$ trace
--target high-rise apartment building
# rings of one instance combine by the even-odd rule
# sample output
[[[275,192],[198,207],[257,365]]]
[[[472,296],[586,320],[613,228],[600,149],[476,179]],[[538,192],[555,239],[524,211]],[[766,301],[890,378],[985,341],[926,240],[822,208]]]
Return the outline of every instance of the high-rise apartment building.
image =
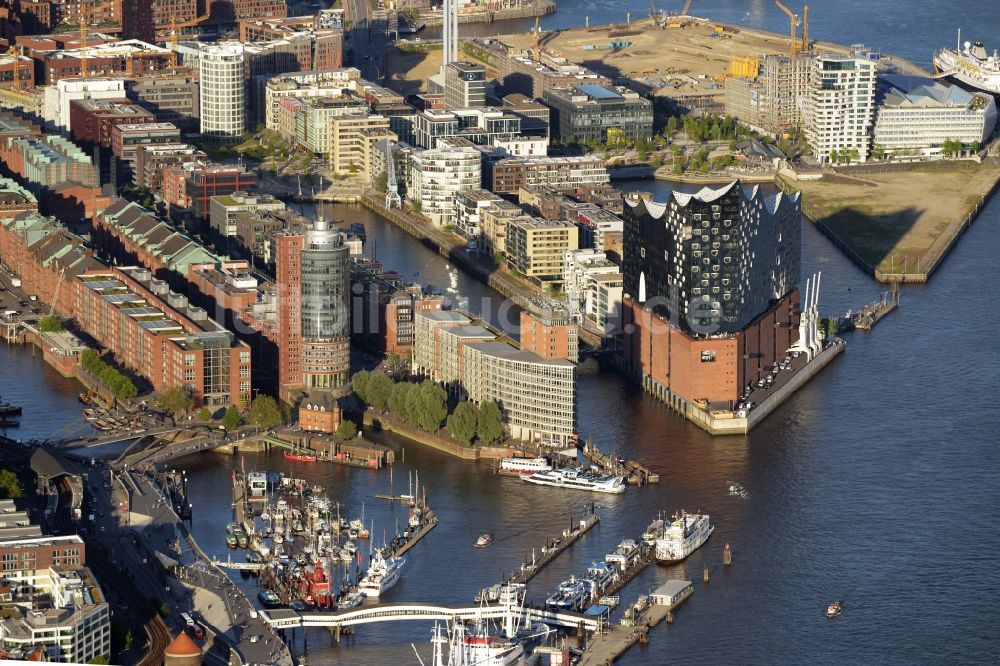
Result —
[[[806,137],[816,159],[824,163],[835,161],[866,161],[869,155],[874,117],[876,84],[875,63],[866,59],[835,55],[827,55],[814,58],[809,91],[805,105],[806,121],[805,125]]]
[[[455,206],[456,193],[481,188],[481,155],[477,149],[468,147],[463,148],[438,148],[414,154],[411,160],[411,169],[410,186],[406,196],[414,202],[419,202],[421,212],[437,226],[453,225],[456,221]]]
[[[350,275],[349,252],[344,235],[331,228],[326,220],[319,219],[307,231],[286,230],[275,234],[280,357],[279,362],[279,395],[290,402],[299,391],[342,391],[348,385],[350,365],[349,284]]]
[[[449,63],[444,69],[445,85],[445,102],[446,108],[466,108],[483,107],[486,103],[485,87],[486,83],[486,73],[484,65],[463,61]]]
[[[238,42],[224,42],[202,47],[199,59],[200,83],[200,123],[201,133],[221,140],[235,140],[242,136],[246,128],[246,83],[244,67],[244,45]]]

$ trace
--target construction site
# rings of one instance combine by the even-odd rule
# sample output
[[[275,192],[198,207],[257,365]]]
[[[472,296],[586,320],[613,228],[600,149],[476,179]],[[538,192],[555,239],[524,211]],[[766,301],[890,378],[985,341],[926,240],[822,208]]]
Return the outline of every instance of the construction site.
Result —
[[[756,79],[766,55],[792,56],[805,52],[848,54],[878,60],[880,68],[905,74],[928,75],[923,70],[907,61],[869,50],[859,44],[848,46],[812,40],[809,36],[808,5],[797,13],[780,3],[775,3],[789,15],[790,33],[785,35],[712,21],[687,14],[693,2],[689,0],[679,15],[668,15],[657,10],[653,0],[648,16],[609,26],[589,27],[589,17],[581,17],[586,27],[550,32],[528,32],[500,37],[499,41],[509,47],[510,53],[532,57],[544,64],[551,59],[561,59],[581,65],[617,83],[625,84],[651,95],[679,98],[702,98],[707,102],[722,103],[726,79],[732,77]]]

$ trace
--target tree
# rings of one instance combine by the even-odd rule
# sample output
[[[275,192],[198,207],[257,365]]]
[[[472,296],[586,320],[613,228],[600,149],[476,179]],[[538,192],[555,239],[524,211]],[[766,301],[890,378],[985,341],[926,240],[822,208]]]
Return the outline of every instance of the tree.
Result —
[[[63,330],[62,322],[56,315],[48,315],[39,320],[38,327],[41,332],[51,333]]]
[[[463,401],[457,405],[454,411],[447,419],[447,429],[454,438],[465,445],[470,445],[477,432],[477,428],[479,412],[475,404],[468,401]]]
[[[197,419],[203,422],[207,422],[212,420],[213,416],[212,412],[206,407],[202,407],[197,414]]]
[[[412,203],[412,210],[416,213],[421,213],[422,209],[422,202],[418,200]]]
[[[876,160],[881,160],[885,157],[886,153],[884,146],[879,144],[875,144],[872,148],[872,158]]]
[[[370,372],[362,370],[353,375],[351,380],[353,391],[361,401],[367,404],[371,404],[368,394],[369,385],[371,378]]]
[[[394,390],[395,385],[391,378],[384,374],[380,373],[372,376],[367,386],[367,390],[368,398],[366,402],[378,410],[384,410],[391,407],[390,400]]]
[[[838,162],[838,155],[836,151],[835,150],[831,150],[828,157],[831,164],[837,164]]]
[[[282,415],[276,399],[268,395],[259,395],[252,401],[248,416],[249,422],[262,428],[270,428],[282,424]]]
[[[477,422],[477,436],[482,444],[494,444],[502,440],[504,433],[503,428],[502,415],[498,405],[494,402],[485,402],[479,406]]]
[[[7,468],[0,470],[0,499],[20,499],[23,495],[23,486],[15,473]]]
[[[166,388],[156,397],[156,406],[163,411],[170,413],[176,418],[181,416],[193,408],[194,402],[192,397],[185,387],[178,385],[174,385]]]
[[[241,422],[241,417],[239,412],[235,406],[230,405],[227,409],[223,418],[223,425],[226,431],[229,432],[234,430],[240,426]]]
[[[409,399],[411,390],[416,386],[407,382],[401,382],[391,386],[388,394],[387,407],[396,415],[405,421],[409,422]]]
[[[387,191],[388,183],[388,175],[387,171],[382,170],[377,176],[375,180],[375,187],[378,192],[384,193]]]
[[[341,423],[337,430],[337,434],[344,440],[347,441],[352,439],[356,436],[358,431],[357,428],[353,422],[345,419]]]
[[[665,133],[669,135],[675,134],[679,127],[679,123],[676,116],[670,116],[666,122]]]
[[[86,663],[91,664],[109,664],[110,662],[107,656],[103,655],[95,655],[92,659]]]
[[[430,380],[426,380],[419,385],[419,390],[415,392],[414,405],[415,419],[418,425],[423,429],[430,432],[436,431],[448,415],[447,402],[447,393],[439,386]]]

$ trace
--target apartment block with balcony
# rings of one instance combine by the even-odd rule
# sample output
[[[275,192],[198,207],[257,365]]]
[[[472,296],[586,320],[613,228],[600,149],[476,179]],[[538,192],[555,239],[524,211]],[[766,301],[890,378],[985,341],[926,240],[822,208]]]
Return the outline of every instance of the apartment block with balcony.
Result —
[[[507,264],[510,269],[537,281],[558,281],[562,280],[564,256],[567,251],[578,249],[579,232],[574,224],[564,221],[553,221],[532,217],[521,217],[508,220],[506,238],[506,256]]]
[[[458,193],[481,188],[481,157],[478,149],[467,148],[441,148],[423,151],[412,156],[410,167],[410,183],[406,198],[419,204],[421,213],[429,218],[434,225],[441,227],[454,224],[456,220],[455,200]]]
[[[814,59],[809,92],[805,102],[806,137],[816,159],[823,163],[838,161],[865,162],[869,157],[874,119],[876,82],[875,63],[866,59],[835,55],[819,56]]]

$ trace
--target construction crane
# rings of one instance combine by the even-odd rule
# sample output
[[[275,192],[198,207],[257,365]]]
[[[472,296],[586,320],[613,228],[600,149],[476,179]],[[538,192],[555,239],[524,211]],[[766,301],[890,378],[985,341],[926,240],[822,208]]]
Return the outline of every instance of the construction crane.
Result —
[[[801,50],[807,51],[811,48],[808,37],[808,24],[809,6],[804,4],[803,13],[803,28],[802,33]]]
[[[686,1],[680,13],[672,20],[668,24],[668,28],[682,28],[686,24],[682,19],[687,16],[693,0],[686,0]]]
[[[116,0],[112,0],[96,6],[88,8],[81,2],[80,9],[80,24],[81,54],[80,58],[81,62],[81,78],[87,78],[88,43],[87,32],[87,15],[108,8],[113,7],[117,4]]]
[[[194,27],[210,19],[212,14],[207,13],[198,17],[186,21],[178,22],[176,16],[171,16],[171,24],[169,36],[158,37],[158,39],[174,41],[174,37],[179,34],[178,31],[179,28]],[[160,33],[160,35],[164,35],[164,33]]]
[[[790,31],[789,54],[793,57],[797,51],[798,43],[796,37],[798,22],[799,24],[799,17],[778,0],[775,1],[776,6],[784,12],[790,19]]]
[[[387,140],[383,140],[379,142],[386,158],[386,164],[387,180],[385,206],[390,209],[394,207],[401,208],[401,201],[395,169],[395,162],[392,153],[391,141]]]
[[[66,266],[64,265],[60,272],[58,280],[57,285],[50,307],[48,315],[49,317],[53,316],[55,307],[63,284],[63,280],[66,269]]]
[[[13,57],[13,90],[16,92],[20,91],[21,86],[20,71],[20,58],[22,54],[23,47],[19,45],[15,45],[10,47],[8,51],[5,54]]]
[[[534,58],[536,62],[540,62],[540,29],[539,25],[540,17],[536,16],[533,30],[534,34]]]

